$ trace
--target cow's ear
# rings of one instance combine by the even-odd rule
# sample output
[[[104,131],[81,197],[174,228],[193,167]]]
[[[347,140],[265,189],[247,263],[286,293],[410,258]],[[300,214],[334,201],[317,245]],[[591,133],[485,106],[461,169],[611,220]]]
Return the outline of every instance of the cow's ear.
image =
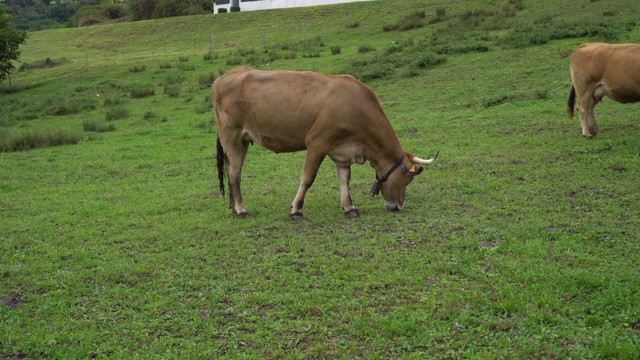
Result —
[[[410,170],[409,173],[412,175],[418,175],[424,171],[424,167],[420,166],[413,165]]]
[[[403,166],[402,169],[404,173],[410,176],[412,176],[420,174],[424,169],[422,166],[417,166],[412,164],[411,167],[409,167]]]

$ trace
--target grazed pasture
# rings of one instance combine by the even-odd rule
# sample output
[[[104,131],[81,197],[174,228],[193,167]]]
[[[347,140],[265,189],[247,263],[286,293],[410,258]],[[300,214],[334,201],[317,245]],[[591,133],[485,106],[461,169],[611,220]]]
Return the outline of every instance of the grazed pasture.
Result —
[[[13,90],[0,83],[0,138],[13,144],[40,144],[35,149],[0,152],[0,358],[337,358],[530,359],[534,358],[635,359],[640,353],[639,203],[640,131],[637,105],[622,105],[606,100],[595,109],[601,131],[593,140],[582,139],[579,122],[567,120],[566,103],[570,87],[567,55],[584,41],[640,42],[640,12],[627,1],[583,1],[567,6],[561,1],[435,1],[397,0],[303,9],[179,18],[32,33],[21,60],[36,65],[49,58],[56,66],[33,66],[12,75]],[[405,149],[427,157],[439,149],[441,158],[410,185],[405,210],[398,214],[385,211],[381,200],[367,195],[375,174],[369,165],[353,166],[352,199],[363,215],[357,219],[345,219],[340,208],[338,182],[332,162],[326,161],[305,201],[306,221],[291,222],[288,215],[304,159],[303,153],[277,155],[252,146],[243,173],[244,198],[252,217],[237,220],[217,191],[215,168],[215,121],[210,104],[210,81],[238,62],[263,69],[309,70],[357,75],[376,92]],[[418,17],[424,25],[404,31],[382,29]],[[57,134],[78,138],[75,144],[52,146],[47,137]],[[212,32],[215,37],[215,53],[209,54]]]

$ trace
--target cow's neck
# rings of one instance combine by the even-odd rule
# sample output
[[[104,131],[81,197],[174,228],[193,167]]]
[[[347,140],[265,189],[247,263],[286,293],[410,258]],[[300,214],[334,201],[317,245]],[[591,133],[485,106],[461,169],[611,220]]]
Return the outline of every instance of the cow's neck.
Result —
[[[398,142],[397,146],[392,146],[385,148],[378,148],[372,151],[366,156],[369,161],[371,165],[376,171],[376,177],[381,178],[386,174],[400,161],[404,153],[399,143]]]

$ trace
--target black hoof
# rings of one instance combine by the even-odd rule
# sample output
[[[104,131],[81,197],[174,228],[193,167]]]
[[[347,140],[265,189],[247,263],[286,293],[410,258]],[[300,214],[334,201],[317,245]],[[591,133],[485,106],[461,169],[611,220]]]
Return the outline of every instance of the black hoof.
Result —
[[[297,212],[299,213],[294,213],[290,214],[290,219],[296,221],[303,220],[304,218],[304,217],[301,212]]]
[[[249,217],[249,213],[246,211],[240,213],[236,213],[237,217],[240,218],[247,218]]]
[[[345,217],[350,218],[357,218],[361,215],[360,214],[359,210],[355,209],[348,210],[350,211],[345,212]]]

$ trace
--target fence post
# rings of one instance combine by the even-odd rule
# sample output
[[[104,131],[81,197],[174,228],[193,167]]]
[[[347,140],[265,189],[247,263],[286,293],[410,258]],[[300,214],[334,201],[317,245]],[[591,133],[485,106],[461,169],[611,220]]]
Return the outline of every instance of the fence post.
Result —
[[[214,52],[215,51],[214,42],[214,35],[215,34],[211,33],[211,52]]]
[[[266,30],[263,29],[262,32],[263,48],[267,49],[266,48]]]
[[[304,41],[306,45],[307,39],[306,23],[306,22],[303,23]]]

